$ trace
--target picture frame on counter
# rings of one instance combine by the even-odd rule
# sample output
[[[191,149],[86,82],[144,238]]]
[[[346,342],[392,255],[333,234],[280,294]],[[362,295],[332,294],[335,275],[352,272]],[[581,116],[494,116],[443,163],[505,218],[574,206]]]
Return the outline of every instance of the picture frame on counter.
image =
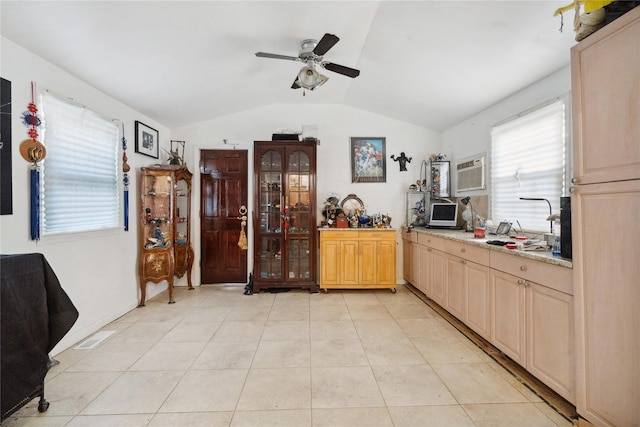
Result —
[[[350,147],[351,169],[352,183],[367,183],[386,182],[386,137],[350,137]]]
[[[159,158],[159,132],[155,129],[139,121],[135,121],[135,152],[157,159]]]

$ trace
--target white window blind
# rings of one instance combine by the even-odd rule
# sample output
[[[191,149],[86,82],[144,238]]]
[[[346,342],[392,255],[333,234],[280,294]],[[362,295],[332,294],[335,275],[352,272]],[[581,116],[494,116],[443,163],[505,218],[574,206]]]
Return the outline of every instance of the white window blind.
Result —
[[[98,230],[119,227],[118,165],[118,129],[116,125],[85,108],[65,102],[49,94],[45,94],[42,99],[42,109],[44,121],[44,138],[47,154],[42,166],[42,235]]]
[[[563,100],[557,100],[549,104],[493,128],[491,146],[491,181],[490,212],[494,222],[508,220],[514,223],[518,220],[524,229],[549,232],[549,205],[544,201],[522,201],[519,197],[540,198],[548,199],[552,208],[552,213],[559,213],[560,199],[564,192],[565,160],[565,106]]]

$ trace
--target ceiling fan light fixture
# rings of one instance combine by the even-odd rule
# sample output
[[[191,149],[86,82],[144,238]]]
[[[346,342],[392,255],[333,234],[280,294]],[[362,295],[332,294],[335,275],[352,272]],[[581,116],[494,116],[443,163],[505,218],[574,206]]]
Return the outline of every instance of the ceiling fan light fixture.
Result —
[[[299,71],[297,82],[299,86],[305,88],[309,90],[313,90],[318,87],[325,83],[328,79],[327,77],[318,73],[313,66],[305,66]]]

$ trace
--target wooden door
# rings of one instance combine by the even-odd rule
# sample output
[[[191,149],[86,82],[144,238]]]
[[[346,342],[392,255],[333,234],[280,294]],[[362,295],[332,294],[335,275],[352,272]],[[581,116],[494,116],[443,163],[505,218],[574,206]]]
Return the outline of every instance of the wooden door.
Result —
[[[248,152],[244,150],[202,150],[200,159],[201,185],[200,219],[201,223],[201,284],[228,283],[247,283],[247,251],[238,246],[241,228],[240,213],[240,206],[248,206],[247,189]]]

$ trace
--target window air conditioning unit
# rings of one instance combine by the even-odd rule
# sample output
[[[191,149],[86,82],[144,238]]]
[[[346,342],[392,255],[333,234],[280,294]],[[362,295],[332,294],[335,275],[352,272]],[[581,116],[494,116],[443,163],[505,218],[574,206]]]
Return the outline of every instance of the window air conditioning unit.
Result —
[[[457,179],[457,191],[462,192],[472,190],[482,190],[486,189],[485,180],[485,154],[481,154],[461,161],[456,167]]]

